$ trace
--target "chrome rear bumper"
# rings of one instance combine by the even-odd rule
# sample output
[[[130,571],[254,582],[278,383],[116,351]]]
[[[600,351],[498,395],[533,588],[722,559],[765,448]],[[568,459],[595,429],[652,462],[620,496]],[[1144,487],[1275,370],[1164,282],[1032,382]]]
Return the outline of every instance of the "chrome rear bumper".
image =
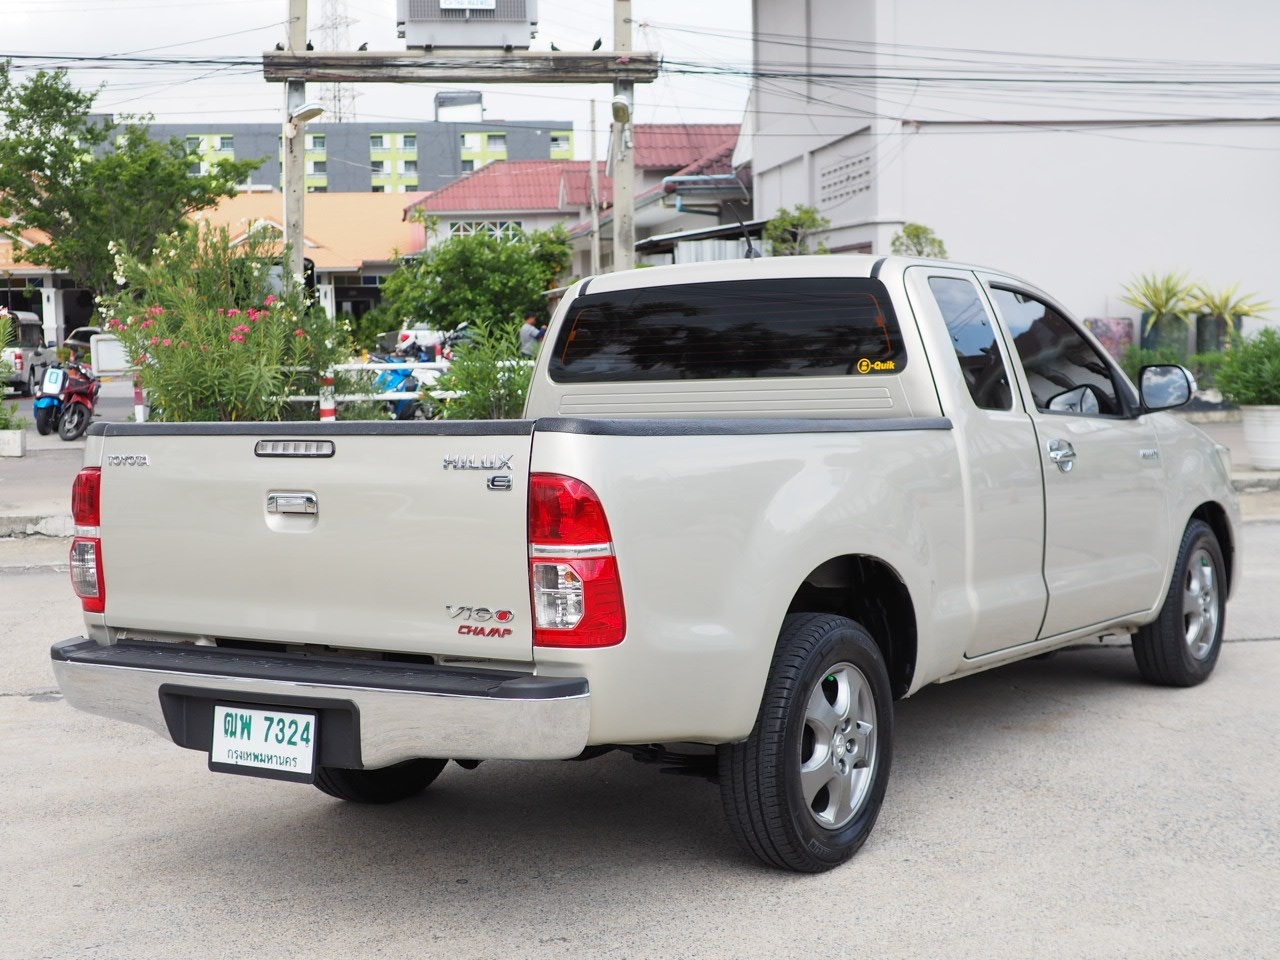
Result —
[[[321,712],[321,755],[321,765],[377,768],[418,757],[473,759],[563,759],[577,756],[587,744],[590,724],[590,697],[586,679],[545,677],[511,671],[256,652],[181,644],[128,642],[107,646],[82,638],[74,638],[52,646],[52,670],[68,703],[78,709],[150,728],[184,747],[206,750],[213,725],[202,721],[215,702],[312,708]]]

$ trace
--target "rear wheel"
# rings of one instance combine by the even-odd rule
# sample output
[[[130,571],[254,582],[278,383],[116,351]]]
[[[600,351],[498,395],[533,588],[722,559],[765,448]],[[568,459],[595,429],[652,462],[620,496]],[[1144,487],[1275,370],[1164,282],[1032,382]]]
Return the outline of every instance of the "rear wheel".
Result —
[[[1191,686],[1202,682],[1212,673],[1219,655],[1224,627],[1226,590],[1225,565],[1216,535],[1206,523],[1195,519],[1186,527],[1168,593],[1156,620],[1140,629],[1133,637],[1132,645],[1139,672],[1147,682],[1171,686]]]
[[[61,416],[58,421],[58,434],[64,441],[71,441],[80,437],[87,428],[90,420],[90,411],[85,405],[78,403],[69,403],[65,407]]]
[[[34,395],[36,391],[36,374],[33,368],[29,373],[24,387],[22,388],[21,395],[29,397]]]
[[[55,427],[57,408],[50,406],[44,407],[37,407],[34,412],[34,418],[37,431],[40,435],[49,435]]]
[[[360,770],[331,767],[318,767],[314,785],[323,792],[338,799],[365,804],[384,804],[396,802],[417,795],[434,781],[449,761],[442,759],[418,758],[380,769]]]
[[[721,794],[729,826],[741,845],[766,864],[801,872],[823,872],[847,860],[869,837],[882,804],[891,765],[893,726],[892,694],[884,657],[866,630],[848,618],[822,614],[802,614],[786,617],[755,727],[746,741],[718,747]]]

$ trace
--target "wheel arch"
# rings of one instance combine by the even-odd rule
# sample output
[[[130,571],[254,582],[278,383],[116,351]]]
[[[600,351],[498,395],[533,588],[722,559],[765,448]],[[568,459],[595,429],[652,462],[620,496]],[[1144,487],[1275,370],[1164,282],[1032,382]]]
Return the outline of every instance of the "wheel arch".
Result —
[[[897,699],[903,697],[910,689],[916,666],[918,634],[914,607],[908,588],[893,567],[878,558],[865,555],[851,554],[827,560],[807,575],[790,602],[787,613],[828,613],[847,617],[861,624],[872,636],[884,657],[888,669],[893,696]]]
[[[1230,594],[1234,578],[1236,545],[1232,526],[1225,509],[1218,502],[1208,501],[1195,508],[1188,521],[1199,519],[1208,524],[1215,534],[1222,553],[1227,584],[1227,594]]]

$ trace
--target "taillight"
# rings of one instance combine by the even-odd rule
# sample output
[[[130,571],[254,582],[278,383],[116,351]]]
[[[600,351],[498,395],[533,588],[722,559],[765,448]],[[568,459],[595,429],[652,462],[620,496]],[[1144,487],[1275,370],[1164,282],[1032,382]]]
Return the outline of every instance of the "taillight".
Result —
[[[21,351],[17,351],[13,357],[13,365],[15,373],[20,373],[24,371],[25,358]]]
[[[72,512],[77,534],[72,543],[70,553],[70,571],[73,588],[82,601],[82,607],[87,612],[103,613],[105,609],[106,593],[102,562],[102,548],[100,536],[100,506],[101,470],[97,467],[86,467],[78,474],[73,484],[72,495]]]
[[[100,527],[100,501],[101,467],[88,467],[81,470],[73,482],[72,497],[72,514],[75,525],[82,527]]]
[[[587,484],[570,477],[553,474],[530,475],[528,528],[531,595],[534,620],[534,645],[560,647],[602,647],[621,643],[626,633],[625,611],[618,569],[608,522],[599,498]]]

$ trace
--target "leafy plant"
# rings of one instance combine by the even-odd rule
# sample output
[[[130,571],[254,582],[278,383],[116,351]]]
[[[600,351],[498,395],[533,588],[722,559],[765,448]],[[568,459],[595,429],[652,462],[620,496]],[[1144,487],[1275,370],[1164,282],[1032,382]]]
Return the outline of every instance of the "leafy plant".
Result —
[[[18,405],[14,403],[4,403],[3,398],[3,386],[0,386],[0,430],[23,429],[27,421],[18,415]],[[0,306],[0,353],[15,341],[14,329],[12,317],[6,308]],[[6,383],[8,375],[12,373],[12,365],[0,356],[0,385]]]
[[[381,296],[395,327],[423,324],[436,329],[453,330],[464,322],[501,324],[524,317],[529,311],[543,317],[546,312],[545,292],[557,285],[558,278],[570,265],[572,245],[563,226],[551,230],[529,232],[501,238],[485,233],[450,238],[429,248],[417,259],[405,262],[384,284]]]
[[[65,70],[40,71],[18,84],[12,80],[9,62],[0,62],[0,215],[47,234],[49,241],[15,251],[26,261],[67,271],[75,282],[100,294],[113,288],[114,257],[108,243],[133,258],[146,260],[158,236],[180,228],[187,213],[213,206],[224,196],[230,196],[261,161],[217,160],[207,173],[192,174],[190,169],[197,156],[177,137],[163,143],[150,138],[146,121],[132,118],[124,126],[91,113],[98,92],[81,92],[69,84]]]
[[[441,408],[442,419],[512,419],[521,417],[532,373],[532,363],[519,352],[518,324],[481,322],[468,327],[472,331],[466,341],[454,348],[454,358],[450,367],[431,387],[432,392],[455,392],[459,395],[445,400]],[[435,398],[424,393],[424,403],[437,404]]]
[[[1142,314],[1140,342],[1146,348],[1168,347],[1180,350],[1179,357],[1186,355],[1187,320],[1192,308],[1192,287],[1185,273],[1141,274],[1132,282],[1125,285],[1122,301],[1138,309]]]
[[[1271,303],[1257,299],[1256,294],[1238,294],[1238,283],[1216,290],[1202,284],[1196,284],[1191,291],[1188,307],[1189,313],[1203,315],[1214,319],[1218,325],[1216,343],[1228,343],[1240,333],[1243,319],[1262,316],[1273,308]]]
[[[765,226],[763,236],[772,256],[790,256],[828,253],[826,246],[820,242],[811,250],[809,245],[813,235],[829,229],[832,224],[829,219],[819,214],[816,208],[799,203],[791,212],[780,208]]]
[[[901,231],[891,239],[891,252],[895,255],[920,257],[936,259],[947,259],[948,255],[944,243],[929,227],[915,223],[905,223]]]
[[[1243,406],[1263,406],[1280,405],[1280,331],[1271,326],[1251,337],[1236,339],[1226,352],[1216,378],[1216,384],[1227,401]]]
[[[151,398],[153,419],[168,421],[278,420],[315,413],[291,407],[289,396],[318,392],[318,372],[331,366],[341,350],[336,327],[318,308],[308,307],[301,286],[272,268],[281,253],[273,240],[254,233],[234,244],[227,228],[202,227],[160,237],[148,263],[118,251],[115,268],[121,292],[98,300],[108,330],[119,337]]]

